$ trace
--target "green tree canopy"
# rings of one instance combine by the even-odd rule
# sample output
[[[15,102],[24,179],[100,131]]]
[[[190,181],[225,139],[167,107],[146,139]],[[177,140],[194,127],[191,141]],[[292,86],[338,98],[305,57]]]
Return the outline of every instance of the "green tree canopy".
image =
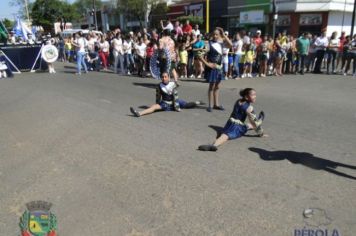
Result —
[[[85,15],[94,8],[93,1],[94,0],[76,0],[73,4],[74,9],[76,10],[78,14],[83,15],[81,16]],[[101,0],[95,0],[95,5],[96,9],[100,9],[102,5],[102,4]]]
[[[134,19],[140,22],[140,26],[142,27],[144,25],[146,13],[149,15],[149,12],[153,9],[157,7],[157,5],[161,2],[158,0],[118,0],[118,10],[123,14],[130,16],[130,18]]]
[[[14,21],[9,20],[11,19],[4,18],[2,21],[4,25],[7,29],[9,29],[13,28],[14,24]]]
[[[52,31],[54,23],[62,21],[64,23],[72,21],[79,18],[79,15],[74,7],[70,4],[64,1],[56,0],[36,0],[32,6],[31,17],[34,25],[41,25],[47,31]]]

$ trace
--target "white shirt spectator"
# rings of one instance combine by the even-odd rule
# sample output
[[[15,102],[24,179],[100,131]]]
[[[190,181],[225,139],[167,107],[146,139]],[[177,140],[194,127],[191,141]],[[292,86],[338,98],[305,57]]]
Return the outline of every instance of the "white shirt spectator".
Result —
[[[163,30],[169,29],[167,30],[172,31],[174,28],[173,24],[170,22],[164,27],[163,26]]]
[[[139,56],[142,58],[144,58],[146,53],[146,48],[147,46],[143,43],[141,44],[136,44],[135,47],[138,57]]]
[[[81,37],[76,40],[76,44],[79,46],[78,49],[79,52],[84,52],[82,53],[86,52],[85,48],[88,44],[87,40],[83,37]]]
[[[227,48],[224,47],[223,50],[222,62],[225,64],[228,64],[228,58],[229,50],[231,49]]]
[[[246,35],[243,37],[243,44],[250,44],[251,42],[250,37]]]
[[[132,42],[130,39],[129,41],[125,40],[123,46],[124,51],[125,55],[126,53],[128,54],[132,54]]]
[[[243,42],[240,38],[240,40],[236,41],[233,42],[233,47],[235,55],[241,55],[242,53]]]
[[[201,33],[199,29],[195,30],[194,28],[192,31],[192,32],[194,35],[199,36]]]
[[[123,54],[123,43],[121,38],[117,39],[119,38],[114,38],[112,41],[113,50],[120,54]]]
[[[328,38],[326,37],[321,37],[323,36],[319,37],[318,37],[315,42],[316,50],[323,50],[328,46],[329,42]]]
[[[105,40],[103,43],[100,43],[100,47],[102,51],[106,53],[109,52],[110,47],[109,42]]]
[[[332,47],[329,49],[337,52],[339,48],[340,42],[341,41],[337,38],[333,39],[330,39],[329,41],[329,45]]]

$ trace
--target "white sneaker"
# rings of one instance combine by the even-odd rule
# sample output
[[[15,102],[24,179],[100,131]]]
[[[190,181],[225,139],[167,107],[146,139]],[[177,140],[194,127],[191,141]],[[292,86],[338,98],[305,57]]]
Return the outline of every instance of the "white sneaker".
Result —
[[[127,72],[127,75],[131,75],[131,73],[129,72]]]
[[[180,79],[183,79],[184,77],[185,76],[180,76]]]
[[[345,72],[342,74],[345,76],[347,76],[347,73]]]
[[[243,78],[247,77],[246,76],[246,74],[244,74],[240,77]]]
[[[193,73],[189,78],[194,78],[194,77]]]
[[[197,75],[197,79],[201,79],[202,78],[200,74],[198,77]]]
[[[246,76],[249,78],[252,78],[252,75],[250,73]]]
[[[3,78],[7,78],[7,74],[6,71],[3,71]]]

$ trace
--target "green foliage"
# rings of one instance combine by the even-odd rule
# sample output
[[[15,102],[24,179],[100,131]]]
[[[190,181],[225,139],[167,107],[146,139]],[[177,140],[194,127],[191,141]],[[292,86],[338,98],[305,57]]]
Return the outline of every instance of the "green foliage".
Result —
[[[85,15],[94,8],[93,1],[91,0],[76,0],[72,5],[75,10],[78,14],[82,16]],[[102,5],[102,4],[101,0],[95,0],[95,7],[96,9],[100,9]]]
[[[180,22],[184,23],[187,20],[189,20],[191,25],[196,25],[196,24],[200,26],[204,23],[204,21],[203,17],[201,17],[189,15],[190,16],[182,16],[177,18]]]
[[[146,12],[151,11],[149,10],[154,9],[159,5],[160,1],[158,0],[119,0],[118,3],[118,8],[119,12],[126,15],[135,20],[139,21],[142,28],[145,18]]]
[[[9,3],[10,6],[17,7],[19,9],[17,13],[20,18],[26,18],[27,20],[26,10],[25,1],[23,0],[10,0]],[[28,9],[30,15],[33,4],[32,2],[28,1]]]
[[[74,7],[70,4],[64,1],[56,0],[36,0],[33,5],[31,15],[32,20],[34,25],[42,25],[45,31],[49,31],[53,28],[53,24],[60,21],[69,22],[78,19],[79,15],[76,11]]]
[[[3,19],[2,23],[4,24],[5,28],[9,29],[13,27],[14,25],[14,21],[8,20],[10,19],[4,18],[6,19]]]

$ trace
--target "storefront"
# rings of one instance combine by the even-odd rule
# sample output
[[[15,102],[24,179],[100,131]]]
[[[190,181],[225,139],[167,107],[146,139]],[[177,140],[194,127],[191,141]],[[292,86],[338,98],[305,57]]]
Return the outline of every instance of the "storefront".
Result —
[[[228,2],[228,14],[225,16],[228,20],[228,29],[232,32],[236,32],[242,29],[245,29],[253,33],[260,29],[264,34],[268,29],[269,18],[270,8],[270,0],[233,0]]]
[[[312,12],[310,13],[283,13],[279,14],[276,24],[276,31],[277,33],[285,31],[289,34],[297,37],[304,32],[309,32],[313,34],[320,34],[322,29],[326,29],[328,22],[328,12]]]

